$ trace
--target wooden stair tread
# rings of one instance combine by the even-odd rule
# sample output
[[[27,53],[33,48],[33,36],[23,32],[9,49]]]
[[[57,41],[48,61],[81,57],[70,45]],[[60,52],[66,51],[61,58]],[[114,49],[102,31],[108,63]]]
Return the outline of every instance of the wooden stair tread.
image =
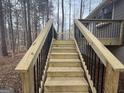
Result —
[[[50,59],[49,63],[50,62],[80,62],[80,60],[78,59]]]
[[[58,53],[52,52],[51,55],[78,55],[78,53],[74,52],[76,53]]]
[[[56,77],[54,78],[48,77],[46,81],[45,86],[88,86],[88,84],[84,78],[75,77],[71,78],[73,77],[66,77],[68,78],[64,77]]]
[[[52,47],[52,49],[67,49],[72,50],[76,50],[75,47],[54,47],[56,46]]]
[[[83,72],[83,69],[80,67],[49,67],[48,70],[48,72]]]
[[[84,71],[81,66],[81,60],[79,59],[79,55],[77,51],[75,46],[75,42],[72,40],[54,40],[48,64],[47,75],[46,75],[47,77],[44,86],[44,93],[88,93],[89,89],[88,84],[84,77]]]
[[[54,40],[54,43],[60,42],[58,43],[63,43],[67,42],[68,43],[69,42],[74,43],[74,41],[72,40]]]
[[[76,93],[74,92],[58,92],[60,91],[56,92],[51,92],[53,91],[49,92],[43,92],[46,93]],[[78,93],[90,93],[88,92],[75,92]]]

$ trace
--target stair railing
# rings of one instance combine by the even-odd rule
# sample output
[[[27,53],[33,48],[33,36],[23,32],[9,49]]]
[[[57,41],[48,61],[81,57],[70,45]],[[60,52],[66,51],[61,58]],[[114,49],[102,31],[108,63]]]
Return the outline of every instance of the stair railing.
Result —
[[[119,20],[103,19],[79,19],[79,21],[85,25],[100,41],[105,45],[122,45],[124,42],[124,20]]]
[[[46,63],[47,59],[48,52],[53,38],[56,38],[56,32],[53,26],[52,20],[49,20],[48,22],[34,42],[33,42],[31,46],[24,56],[19,63],[15,69],[15,70],[19,72],[21,77],[23,89],[23,93],[39,93],[39,90],[41,86],[41,81],[43,81],[43,76]]]
[[[81,54],[81,56],[83,56],[84,63],[86,66],[85,73],[88,80],[88,82],[92,91],[92,93],[118,93],[120,84],[119,86],[120,73],[124,71],[124,66],[109,50],[93,35],[80,21],[76,20],[75,19],[74,29],[75,33],[74,31],[75,39],[76,41]],[[83,66],[84,68],[84,65]]]

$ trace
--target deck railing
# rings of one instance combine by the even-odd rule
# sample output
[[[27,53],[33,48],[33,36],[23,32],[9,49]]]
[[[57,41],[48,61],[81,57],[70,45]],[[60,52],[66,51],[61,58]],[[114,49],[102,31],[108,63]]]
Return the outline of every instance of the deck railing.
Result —
[[[56,38],[56,33],[52,23],[52,20],[49,20],[45,27],[41,32],[34,42],[33,43],[25,55],[19,63],[16,68],[16,71],[19,71],[21,75],[22,82],[24,93],[39,93],[39,89],[43,86],[41,86],[41,81],[43,81],[43,77],[45,65],[46,65],[47,57],[51,42],[52,42],[52,38]],[[43,91],[42,89],[41,91]]]
[[[89,30],[90,31],[105,45],[122,45],[124,41],[123,42],[124,36],[124,20],[113,20],[103,19],[105,20],[101,19],[94,19],[90,20],[86,19],[79,19],[79,21],[85,25]]]
[[[86,66],[85,73],[87,76],[88,81],[91,89],[92,91],[92,93],[118,93],[119,89],[119,80],[120,74],[123,70],[124,72],[124,65],[114,56],[113,55],[97,38],[86,28],[86,25],[83,25],[80,21],[76,20],[75,23],[74,27],[75,31],[74,33],[76,41],[82,56],[84,57],[84,63]],[[89,74],[89,78],[88,76]]]

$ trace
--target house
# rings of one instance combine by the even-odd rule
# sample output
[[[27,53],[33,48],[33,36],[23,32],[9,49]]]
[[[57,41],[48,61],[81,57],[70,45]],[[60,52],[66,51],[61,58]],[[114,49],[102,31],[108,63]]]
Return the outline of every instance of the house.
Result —
[[[103,0],[102,3],[97,6],[87,17],[87,19],[124,19],[124,0]]]
[[[88,18],[88,20],[93,19],[108,19],[119,20],[123,20],[124,18],[124,0],[103,0],[90,14],[86,17],[86,21]],[[121,61],[124,65],[124,53],[123,55],[124,51],[124,42],[123,45],[119,46],[105,46]],[[113,28],[112,26],[109,30]],[[90,23],[91,26],[93,23]],[[106,23],[102,24],[102,25],[106,25],[104,24]],[[105,30],[104,28],[104,32],[105,34]],[[97,30],[98,32],[98,29]]]

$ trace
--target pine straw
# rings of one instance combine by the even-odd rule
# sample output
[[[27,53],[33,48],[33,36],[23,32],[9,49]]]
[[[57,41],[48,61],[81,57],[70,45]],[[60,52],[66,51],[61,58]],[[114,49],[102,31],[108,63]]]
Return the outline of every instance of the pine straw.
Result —
[[[0,89],[14,89],[14,93],[22,93],[22,88],[20,76],[18,72],[14,70],[16,69],[15,68],[18,63],[24,54],[25,53],[20,53],[14,56],[16,57],[12,58],[11,56],[3,57],[0,56]]]

